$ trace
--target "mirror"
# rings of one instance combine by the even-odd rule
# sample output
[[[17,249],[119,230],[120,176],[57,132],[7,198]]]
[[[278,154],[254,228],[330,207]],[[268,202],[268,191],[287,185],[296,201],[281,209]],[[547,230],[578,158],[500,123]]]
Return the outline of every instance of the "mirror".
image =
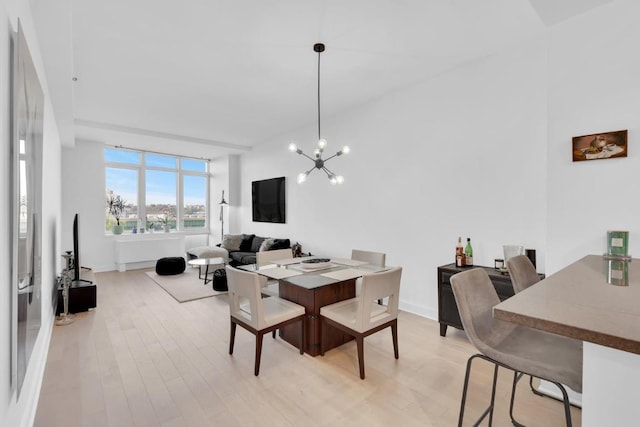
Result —
[[[42,192],[43,130],[44,96],[26,41],[20,22],[18,20],[18,30],[15,36],[13,46],[13,84],[12,161],[13,193],[12,219],[13,239],[12,282],[13,286],[12,317],[12,384],[17,384],[17,392],[19,397],[29,361],[41,326],[41,226]]]

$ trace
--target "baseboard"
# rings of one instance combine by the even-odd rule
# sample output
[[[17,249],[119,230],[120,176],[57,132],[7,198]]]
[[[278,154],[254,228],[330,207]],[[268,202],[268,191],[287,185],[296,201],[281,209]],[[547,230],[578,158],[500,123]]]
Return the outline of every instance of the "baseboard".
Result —
[[[406,301],[400,300],[399,305],[399,309],[403,311],[409,312],[432,320],[437,320],[437,310],[421,305],[410,303]]]

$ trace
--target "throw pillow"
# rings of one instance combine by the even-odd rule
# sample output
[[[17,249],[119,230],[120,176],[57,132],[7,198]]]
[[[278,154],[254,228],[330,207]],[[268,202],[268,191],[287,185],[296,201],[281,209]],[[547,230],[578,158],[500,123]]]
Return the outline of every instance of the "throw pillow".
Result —
[[[253,234],[243,234],[243,235],[239,250],[243,252],[247,252],[251,251],[251,247],[253,239],[255,235]]]
[[[261,246],[263,242],[266,238],[264,237],[255,236],[253,239],[251,246],[251,252],[259,252]]]
[[[288,239],[274,239],[274,241],[271,247],[270,246],[270,250],[282,249],[286,249],[291,247],[290,240]]]
[[[267,251],[271,250],[273,244],[275,240],[275,239],[268,238],[264,240],[259,249],[260,252]]]
[[[239,251],[242,240],[242,235],[223,235],[222,247],[228,250],[229,251]]]

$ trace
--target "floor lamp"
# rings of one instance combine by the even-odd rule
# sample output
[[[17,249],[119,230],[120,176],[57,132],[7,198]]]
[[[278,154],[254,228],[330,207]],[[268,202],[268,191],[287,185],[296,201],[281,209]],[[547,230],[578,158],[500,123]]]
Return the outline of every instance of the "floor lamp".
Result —
[[[229,204],[225,201],[224,194],[224,190],[222,190],[222,198],[220,204],[219,202],[220,208],[220,216],[219,218],[221,222],[221,243],[223,242],[224,230],[224,206],[228,205]]]

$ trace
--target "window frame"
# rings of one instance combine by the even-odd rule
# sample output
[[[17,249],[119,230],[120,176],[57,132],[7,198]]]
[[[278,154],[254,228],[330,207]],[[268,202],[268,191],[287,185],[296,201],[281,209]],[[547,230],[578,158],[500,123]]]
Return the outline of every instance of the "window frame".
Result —
[[[138,220],[144,218],[146,224],[146,218],[147,214],[146,203],[147,196],[146,191],[146,172],[150,170],[171,172],[176,174],[176,232],[181,232],[187,234],[200,234],[209,232],[211,207],[210,204],[210,181],[211,173],[210,168],[211,164],[209,160],[169,154],[152,151],[139,150],[117,147],[105,146],[103,150],[103,171],[105,178],[105,191],[106,189],[106,172],[107,168],[116,169],[125,169],[136,170],[138,174],[137,192]],[[203,227],[184,227],[184,193],[183,188],[185,176],[194,176],[204,178],[205,184],[205,221]],[[127,151],[134,152],[139,154],[139,164],[126,163],[122,163],[115,161],[108,161],[106,158],[106,150]],[[146,153],[169,157],[176,160],[176,167],[174,168],[159,166],[148,166],[146,163]],[[203,161],[206,168],[204,172],[182,169],[182,159]],[[105,235],[113,235],[110,231],[105,230]]]

